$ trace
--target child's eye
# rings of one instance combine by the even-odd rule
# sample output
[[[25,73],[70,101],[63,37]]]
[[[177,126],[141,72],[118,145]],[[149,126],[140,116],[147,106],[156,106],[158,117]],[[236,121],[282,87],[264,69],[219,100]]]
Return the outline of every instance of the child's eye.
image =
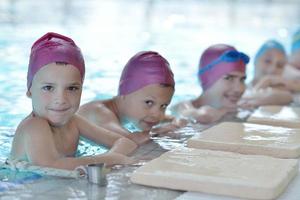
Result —
[[[44,87],[43,85],[42,90],[49,91],[53,91],[54,87],[53,89],[53,86],[47,85],[45,86]]]
[[[145,103],[149,106],[151,106],[155,103],[151,100],[146,100]]]
[[[265,59],[265,63],[268,64],[269,64],[273,61],[270,59]]]
[[[67,88],[69,89],[68,90],[72,91],[76,91],[80,89],[78,86],[71,86]]]
[[[230,80],[230,81],[234,79],[234,77],[232,76],[225,76],[224,79],[226,80]]]
[[[165,104],[161,105],[161,108],[165,110],[167,108],[168,104]]]

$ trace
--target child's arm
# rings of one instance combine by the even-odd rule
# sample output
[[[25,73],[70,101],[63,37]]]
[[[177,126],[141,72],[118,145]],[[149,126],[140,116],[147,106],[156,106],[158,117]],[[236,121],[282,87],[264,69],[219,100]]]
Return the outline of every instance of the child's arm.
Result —
[[[165,115],[165,117],[157,127],[151,129],[151,135],[165,135],[173,132],[178,129],[187,125],[188,124],[188,120],[184,118],[178,118],[174,116],[169,115]]]
[[[91,123],[84,118],[78,115],[75,115],[76,124],[78,125],[79,131],[83,136],[96,142],[96,143],[103,144],[109,147],[111,147],[111,152],[121,153],[125,155],[127,155],[133,152],[137,147],[137,145],[132,141],[114,132]]]
[[[136,144],[141,145],[146,143],[151,140],[150,139],[149,131],[140,132],[132,134],[127,130],[121,126],[119,120],[112,111],[108,109],[104,106],[97,106],[93,108],[95,109],[90,109],[87,105],[86,107],[82,107],[79,112],[80,115],[83,116],[97,126],[103,127],[131,140],[135,142]]]
[[[254,87],[255,90],[265,89],[271,87],[276,89],[280,89],[289,91],[294,93],[299,92],[300,92],[300,80],[298,79],[288,79],[281,77],[273,76],[275,77],[267,76],[257,83]]]
[[[290,92],[296,93],[300,92],[300,80],[298,79],[287,79],[286,78],[285,83],[287,90],[292,91]]]
[[[279,76],[265,76],[254,85],[253,89],[258,90],[267,88],[271,87],[274,88],[283,89],[287,89],[286,86],[286,81],[283,77]]]
[[[191,120],[194,121],[204,124],[209,124],[217,121],[221,119],[225,114],[229,112],[236,111],[236,109],[234,108],[224,108],[216,109],[210,106],[204,105],[206,106],[201,106],[200,108],[196,108],[189,102],[183,102],[173,107],[173,111],[180,116],[182,116]]]
[[[250,91],[248,90],[242,98],[239,103],[238,103],[240,107],[245,108],[253,108],[264,105],[286,105],[292,102],[293,98],[292,94],[288,91],[283,90],[279,89],[267,88],[266,89],[254,90],[254,89]]]
[[[207,105],[203,106],[202,106],[198,109],[194,111],[191,111],[194,118],[197,122],[204,124],[208,124],[216,122],[220,120],[228,113],[232,112],[236,112],[236,108],[221,108],[217,109]]]
[[[295,66],[292,65],[294,64],[287,64],[284,69],[283,76],[286,81],[287,89],[294,93],[296,93],[300,92],[300,70]]]
[[[90,103],[92,104],[87,104],[80,107],[78,114],[86,119],[90,122],[94,123],[96,125],[107,129],[126,137],[130,132],[128,131],[120,125],[119,119],[117,117],[105,104],[101,103]]]
[[[72,170],[79,166],[84,165],[99,163],[106,163],[107,165],[120,164],[129,164],[135,161],[130,158],[121,154],[115,153],[109,153],[93,156],[81,157],[77,158],[71,157],[72,155],[67,156],[62,154],[61,151],[58,151],[56,143],[60,141],[55,140],[52,132],[46,120],[37,118],[35,118],[29,122],[25,127],[24,125],[22,132],[22,136],[24,140],[24,145],[25,151],[29,161],[34,165],[64,169]]]

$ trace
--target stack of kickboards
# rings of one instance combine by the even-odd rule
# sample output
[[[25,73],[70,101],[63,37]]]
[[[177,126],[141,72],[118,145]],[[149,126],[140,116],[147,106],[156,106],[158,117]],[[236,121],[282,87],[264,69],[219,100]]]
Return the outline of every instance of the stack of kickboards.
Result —
[[[187,142],[187,147],[172,150],[151,161],[139,168],[132,174],[131,179],[133,183],[156,187],[180,190],[185,191],[192,191],[251,199],[274,199],[280,196],[286,189],[291,181],[296,177],[299,170],[298,159],[300,156],[300,108],[284,106],[264,106],[257,109],[248,119],[246,123],[230,122],[223,122],[201,132],[191,138]]]

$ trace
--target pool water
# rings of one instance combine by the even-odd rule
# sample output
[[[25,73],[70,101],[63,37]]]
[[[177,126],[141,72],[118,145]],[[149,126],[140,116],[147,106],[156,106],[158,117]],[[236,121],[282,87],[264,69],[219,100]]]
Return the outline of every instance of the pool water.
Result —
[[[71,1],[47,0],[37,2],[33,0],[16,1],[12,0],[1,0],[0,5],[0,127],[0,161],[4,160],[8,155],[14,131],[19,122],[31,112],[31,101],[26,96],[26,77],[28,60],[31,46],[36,39],[47,32],[52,31],[67,35],[73,38],[82,50],[86,61],[86,74],[82,99],[82,103],[97,99],[104,99],[116,95],[120,73],[127,60],[138,51],[145,50],[154,50],[159,52],[167,58],[175,75],[176,83],[176,90],[172,104],[199,95],[201,92],[196,75],[199,58],[202,51],[210,45],[216,43],[228,43],[247,53],[252,57],[262,42],[271,38],[279,39],[288,49],[290,42],[290,36],[300,24],[299,20],[300,7],[296,0],[279,1],[239,0],[217,0],[213,2],[209,1],[189,0],[184,1],[176,0],[161,1],[149,0],[136,1],[132,0],[112,0],[108,1],[88,0],[75,0]],[[77,155],[92,154],[106,150],[83,140]],[[251,61],[248,68],[248,82],[251,78],[253,69]]]
[[[22,184],[27,183],[38,180],[39,179],[43,177],[39,174],[32,172],[20,172],[8,169],[0,168],[0,192],[2,192],[11,189],[18,189],[23,186],[22,185]]]

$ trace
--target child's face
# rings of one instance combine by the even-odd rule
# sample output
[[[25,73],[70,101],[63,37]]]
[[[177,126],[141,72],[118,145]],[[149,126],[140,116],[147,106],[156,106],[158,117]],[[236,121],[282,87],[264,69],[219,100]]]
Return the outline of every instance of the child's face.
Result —
[[[41,68],[35,75],[33,79],[32,85],[28,93],[28,94],[32,99],[33,112],[38,116],[47,119],[52,126],[61,126],[67,123],[77,110],[80,104],[80,101],[82,89],[82,85],[80,73],[78,69],[71,65],[68,65],[52,63]]]
[[[245,90],[245,85],[244,80],[245,82],[246,77],[244,72],[234,71],[233,71],[225,75],[216,82],[208,89],[204,92],[204,93],[209,101],[210,105],[216,108],[227,107],[236,107],[236,105],[239,100],[243,94]]]
[[[151,84],[140,89],[130,94],[121,97],[122,101],[123,101],[122,105],[126,105],[125,106],[123,114],[125,115],[126,119],[133,123],[137,127],[143,130],[150,130],[153,126],[158,124],[163,119],[167,106],[170,104],[174,91],[173,87],[166,87],[159,84]]]
[[[286,63],[286,56],[280,51],[276,49],[272,49],[267,51],[260,57],[259,57],[256,63],[256,76],[261,77],[267,75],[281,75],[283,71],[284,67]]]

